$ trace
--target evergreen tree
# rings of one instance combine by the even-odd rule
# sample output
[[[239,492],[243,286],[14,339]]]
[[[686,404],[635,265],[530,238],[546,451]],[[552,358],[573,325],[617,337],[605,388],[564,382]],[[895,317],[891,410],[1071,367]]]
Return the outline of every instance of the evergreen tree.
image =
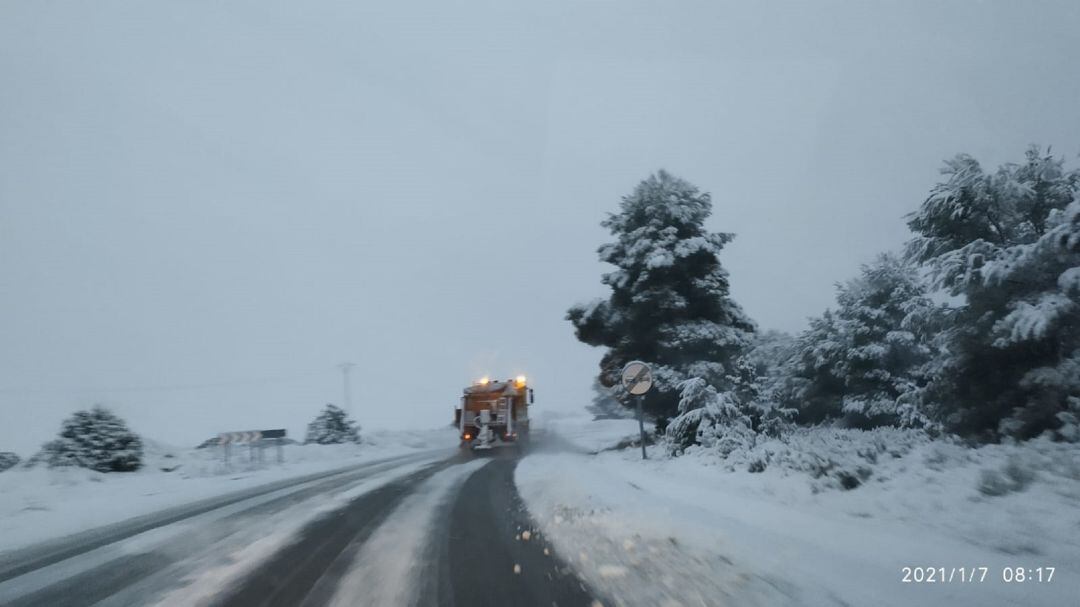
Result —
[[[944,360],[930,389],[950,429],[991,439],[1004,435],[1025,439],[1055,428],[1063,437],[1074,431],[1080,408],[1080,236],[1079,170],[1065,171],[1064,162],[1032,146],[1022,164],[1006,164],[988,175],[971,156],[961,155],[946,163],[943,182],[936,185],[918,211],[910,216],[909,227],[918,235],[909,243],[908,255],[929,266],[937,285],[964,299],[945,338],[951,356]]]
[[[43,461],[51,467],[70,466],[84,467],[100,472],[123,472],[134,471],[141,467],[143,451],[141,439],[128,429],[124,421],[100,405],[96,405],[89,410],[78,411],[63,422],[58,438],[45,444],[39,454],[32,458],[34,462]]]
[[[748,349],[743,357],[749,365],[753,366],[753,373],[763,380],[762,390],[766,398],[776,382],[784,378],[786,366],[795,353],[795,337],[785,332],[774,330],[766,330],[755,334]]]
[[[0,473],[17,465],[21,461],[18,455],[12,452],[0,452]]]
[[[752,422],[754,431],[774,436],[780,436],[796,417],[797,411],[784,401],[783,395],[791,374],[792,360],[795,355],[795,339],[789,334],[774,330],[756,333],[748,350],[735,364],[735,373],[729,378],[733,384],[733,392]]]
[[[359,427],[349,418],[344,410],[331,404],[327,404],[321,413],[308,425],[305,443],[330,444],[336,444],[349,442],[356,443],[360,442]]]
[[[872,264],[863,266],[859,277],[838,286],[837,309],[811,321],[811,327],[798,338],[787,401],[800,411],[800,421],[814,423],[830,418],[843,418],[848,425],[863,427],[887,424],[926,427],[930,423],[921,406],[921,392],[926,383],[925,371],[934,354],[932,346],[933,330],[942,312],[928,297],[916,270],[891,255],[882,255]]]
[[[586,344],[608,348],[600,363],[600,382],[613,387],[615,396],[628,407],[632,403],[619,384],[619,372],[625,364],[635,359],[649,362],[654,372],[654,389],[645,396],[644,407],[660,419],[677,413],[679,384],[690,377],[699,377],[713,385],[724,386],[730,365],[750,341],[755,325],[729,296],[728,274],[719,261],[720,252],[733,234],[707,232],[704,223],[712,208],[711,197],[687,182],[661,170],[638,184],[632,193],[622,199],[619,212],[611,215],[602,223],[616,239],[598,248],[600,259],[615,266],[615,270],[603,275],[602,282],[612,289],[610,298],[570,308],[567,317],[575,327],[577,337]]]

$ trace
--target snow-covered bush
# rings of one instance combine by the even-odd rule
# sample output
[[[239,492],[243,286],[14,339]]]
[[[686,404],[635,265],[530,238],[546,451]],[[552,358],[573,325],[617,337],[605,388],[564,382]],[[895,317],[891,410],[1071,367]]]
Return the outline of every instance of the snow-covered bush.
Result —
[[[18,455],[12,452],[0,452],[0,473],[17,465],[21,461]]]
[[[809,477],[813,492],[831,489],[849,490],[860,486],[874,476],[875,469],[892,461],[904,457],[917,448],[923,448],[933,443],[924,430],[884,427],[868,430],[819,427],[795,427],[777,438],[758,434],[753,441],[743,441],[726,453],[719,450],[694,447],[684,450],[687,455],[715,460],[720,466],[729,471],[743,470],[758,473],[768,470],[782,474],[799,473]],[[944,459],[956,456],[950,450],[934,456]],[[940,439],[935,443],[947,447],[955,446],[951,442]]]
[[[617,269],[602,276],[602,282],[612,289],[609,298],[570,308],[567,315],[579,340],[590,345],[608,348],[600,363],[600,379],[626,407],[633,405],[619,384],[618,375],[623,365],[637,358],[653,365],[654,389],[644,396],[644,409],[662,420],[678,413],[680,383],[691,377],[699,377],[716,386],[723,386],[731,363],[744,350],[755,329],[754,324],[730,297],[728,275],[720,262],[720,252],[734,235],[706,231],[705,221],[712,211],[711,197],[691,184],[662,170],[639,183],[631,194],[623,198],[618,213],[612,214],[602,223],[616,239],[598,248],[599,258]]]
[[[1076,439],[1077,408],[1073,399],[1080,398],[1080,211],[1080,170],[1065,171],[1063,161],[1032,147],[1021,164],[1006,164],[987,174],[973,157],[960,155],[945,164],[945,181],[937,185],[908,223],[916,236],[908,245],[908,256],[927,265],[937,285],[965,301],[954,313],[950,329],[944,335],[949,356],[943,358],[927,393],[938,408],[937,414],[952,431],[992,438],[1007,436],[1028,439],[1048,430],[1059,432],[1059,438]]]
[[[360,442],[359,427],[349,418],[344,410],[331,404],[327,404],[321,413],[308,425],[305,443],[327,444],[354,443]]]
[[[1070,396],[1067,400],[1066,409],[1057,414],[1058,419],[1062,425],[1056,430],[1056,435],[1062,439],[1067,441],[1080,443],[1080,397]]]
[[[1004,465],[999,469],[983,469],[980,473],[977,488],[980,493],[989,496],[998,496],[1013,492],[1022,491],[1035,480],[1036,474],[1033,468],[1027,463],[1023,461],[1016,455],[1010,455]]]
[[[680,385],[679,415],[672,419],[665,431],[673,453],[679,453],[692,446],[697,445],[705,449],[713,450],[722,456],[726,456],[733,451],[753,445],[755,438],[750,419],[740,408],[732,393],[719,393],[702,378],[691,378]]]
[[[96,405],[89,410],[78,411],[63,422],[58,438],[45,444],[39,453],[34,456],[28,464],[45,463],[51,467],[73,466],[87,468],[100,472],[125,472],[134,471],[142,467],[143,447],[141,438],[130,430],[123,420],[100,405]]]

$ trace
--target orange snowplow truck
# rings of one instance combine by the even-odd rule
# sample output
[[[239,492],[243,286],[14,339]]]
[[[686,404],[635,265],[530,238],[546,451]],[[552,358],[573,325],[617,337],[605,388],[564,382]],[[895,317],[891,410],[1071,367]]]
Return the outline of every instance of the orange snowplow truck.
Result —
[[[455,424],[458,429],[463,446],[475,449],[488,449],[501,445],[521,444],[528,441],[529,427],[528,407],[534,402],[533,390],[529,388],[523,375],[512,380],[496,381],[484,378],[464,389],[460,407],[455,408]]]

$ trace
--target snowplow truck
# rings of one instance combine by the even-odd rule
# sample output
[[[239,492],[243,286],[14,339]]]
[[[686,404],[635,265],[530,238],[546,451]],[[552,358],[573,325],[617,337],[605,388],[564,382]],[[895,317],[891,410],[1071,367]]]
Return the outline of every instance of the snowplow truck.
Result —
[[[464,389],[460,407],[455,408],[455,423],[459,432],[462,446],[478,450],[504,445],[522,444],[528,441],[529,429],[528,407],[534,402],[533,390],[527,386],[526,377],[520,376],[512,380],[494,381],[485,378]]]

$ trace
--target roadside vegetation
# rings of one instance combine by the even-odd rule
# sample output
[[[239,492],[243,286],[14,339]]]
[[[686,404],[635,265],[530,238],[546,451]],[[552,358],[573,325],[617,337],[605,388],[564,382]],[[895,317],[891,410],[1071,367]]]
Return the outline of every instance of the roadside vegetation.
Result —
[[[102,405],[96,405],[90,409],[77,411],[64,421],[56,438],[44,444],[41,449],[23,464],[27,469],[42,465],[50,468],[85,468],[99,473],[120,472],[134,472],[146,466],[146,441],[128,427],[124,420]],[[361,442],[358,425],[340,408],[328,403],[308,426],[304,444],[330,445]],[[23,463],[16,453],[0,452],[0,473]],[[164,473],[176,470],[180,465],[167,462],[158,466]],[[198,448],[217,446],[219,440],[215,436],[201,444]],[[164,458],[174,458],[172,454]]]
[[[96,405],[90,409],[77,411],[63,422],[57,438],[44,444],[40,451],[27,461],[26,465],[31,467],[42,462],[50,467],[76,467],[85,468],[98,472],[134,472],[143,466],[143,440],[129,428],[122,419],[101,405]]]
[[[657,381],[644,402],[672,456],[705,449],[724,458],[737,455],[752,472],[784,460],[778,445],[809,449],[802,427],[855,433],[888,428],[903,429],[902,446],[919,436],[972,445],[1033,440],[1062,443],[1080,442],[1080,172],[1043,148],[1031,147],[1019,161],[988,171],[965,153],[947,161],[924,201],[906,218],[912,236],[901,251],[886,251],[863,265],[858,275],[837,286],[836,306],[811,319],[808,328],[798,335],[760,330],[735,301],[719,255],[734,234],[708,232],[704,225],[711,212],[711,197],[663,170],[641,182],[604,223],[615,240],[598,248],[600,259],[616,267],[601,279],[612,290],[609,298],[571,307],[567,316],[581,342],[605,348],[597,380],[602,386],[592,410],[611,416],[613,400],[628,409],[633,403],[617,382],[623,364],[636,358],[652,364]],[[847,470],[826,456],[819,472],[847,489],[860,485],[874,461]],[[892,443],[900,434],[891,432],[838,440],[872,461],[892,447],[867,449],[865,443]],[[1024,473],[987,472],[984,495],[1023,485]]]
[[[344,410],[332,404],[327,404],[317,417],[308,425],[306,437],[304,443],[325,445],[329,444],[360,443],[359,426],[350,419]]]
[[[10,469],[17,465],[21,460],[18,455],[12,452],[0,452],[0,472]]]

